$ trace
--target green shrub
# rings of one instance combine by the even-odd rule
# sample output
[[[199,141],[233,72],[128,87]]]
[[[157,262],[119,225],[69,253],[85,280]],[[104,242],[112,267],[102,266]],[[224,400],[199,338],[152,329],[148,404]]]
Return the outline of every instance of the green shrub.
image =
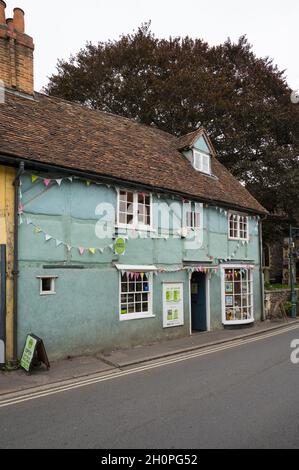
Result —
[[[285,301],[284,304],[284,308],[286,312],[287,315],[290,315],[292,310],[292,303],[289,301]]]

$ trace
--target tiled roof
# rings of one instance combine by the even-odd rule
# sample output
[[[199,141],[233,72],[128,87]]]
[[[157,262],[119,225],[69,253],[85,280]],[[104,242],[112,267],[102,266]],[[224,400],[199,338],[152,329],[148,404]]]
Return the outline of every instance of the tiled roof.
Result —
[[[195,198],[230,204],[235,207],[245,208],[258,213],[265,213],[265,210],[216,158],[212,157],[212,172],[217,178],[210,177],[194,170],[188,160],[177,150],[183,138],[179,139],[167,133],[122,117],[94,110],[60,99],[36,93],[34,101],[7,92],[5,104],[0,104],[0,154],[10,153],[23,159],[90,173],[97,175],[113,177],[122,180],[141,184]]]

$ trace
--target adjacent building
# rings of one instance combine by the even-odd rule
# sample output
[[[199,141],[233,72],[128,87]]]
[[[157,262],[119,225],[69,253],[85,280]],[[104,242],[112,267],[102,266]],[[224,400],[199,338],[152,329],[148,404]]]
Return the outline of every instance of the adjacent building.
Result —
[[[31,332],[43,338],[51,359],[143,344],[219,328],[249,325],[263,318],[263,294],[261,220],[266,211],[218,160],[212,144],[204,128],[178,138],[161,131],[112,114],[91,110],[77,104],[33,92],[33,41],[24,32],[24,16],[22,10],[16,8],[14,20],[5,20],[5,3],[0,0],[0,76],[5,86],[5,98],[0,107],[0,242],[8,246],[6,348],[8,360],[15,360],[20,356],[27,334]]]

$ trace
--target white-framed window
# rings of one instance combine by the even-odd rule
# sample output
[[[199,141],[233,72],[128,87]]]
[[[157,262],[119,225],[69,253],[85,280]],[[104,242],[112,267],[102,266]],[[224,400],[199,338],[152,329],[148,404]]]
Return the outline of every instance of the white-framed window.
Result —
[[[241,266],[224,266],[222,270],[222,319],[224,324],[236,324],[249,323],[254,321],[253,313],[253,283],[252,268]]]
[[[240,214],[232,212],[228,212],[228,234],[230,239],[235,239],[248,240],[248,217],[245,215]]]
[[[150,228],[152,228],[152,195],[147,193],[141,192],[136,192],[119,189],[118,192],[118,204],[117,225],[121,227]]]
[[[136,271],[132,272],[128,271],[120,272],[120,320],[125,320],[151,317],[153,316],[152,309],[152,294],[153,276],[152,272],[146,272]]]
[[[194,203],[190,202],[192,203],[187,204],[185,210],[185,226],[190,230],[198,230],[201,228],[202,218],[201,216],[202,204]]]
[[[56,294],[55,288],[55,284],[57,277],[58,276],[40,276],[38,277],[40,284],[40,295],[51,295]]]
[[[210,162],[211,158],[210,155],[207,154],[194,149],[193,152],[193,165],[196,170],[204,173],[209,174],[211,173],[211,166]]]

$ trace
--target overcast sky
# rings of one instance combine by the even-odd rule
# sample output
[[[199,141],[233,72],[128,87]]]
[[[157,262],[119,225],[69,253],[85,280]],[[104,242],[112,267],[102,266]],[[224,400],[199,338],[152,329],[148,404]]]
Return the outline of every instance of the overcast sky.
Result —
[[[199,37],[213,45],[221,43],[228,37],[235,41],[242,35],[246,34],[256,54],[261,57],[270,56],[281,70],[285,69],[289,85],[293,89],[299,88],[299,56],[298,52],[299,10],[299,0],[47,0],[5,0],[7,4],[7,17],[11,16],[13,8],[17,6],[25,10],[26,30],[34,39],[36,47],[35,54],[35,88],[38,92],[47,82],[47,78],[55,71],[58,58],[68,59],[71,53],[75,53],[89,41],[96,42],[111,39],[118,39],[121,34],[135,31],[142,22],[152,21],[151,29],[157,37],[184,36]]]

